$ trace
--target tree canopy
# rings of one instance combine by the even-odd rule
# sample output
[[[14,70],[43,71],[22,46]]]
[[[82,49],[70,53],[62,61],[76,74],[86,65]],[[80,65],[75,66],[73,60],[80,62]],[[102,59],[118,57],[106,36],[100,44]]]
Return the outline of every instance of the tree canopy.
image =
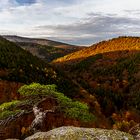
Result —
[[[31,83],[33,84],[23,86],[19,89],[19,93],[22,98],[21,100],[14,100],[10,102],[4,103],[0,105],[0,119],[3,119],[8,117],[9,116],[19,112],[19,113],[23,111],[24,109],[24,112],[28,112],[31,111],[34,105],[38,105],[40,103],[44,101],[44,99],[51,98],[53,98],[57,103],[57,107],[56,105],[57,110],[61,112],[67,117],[68,117],[86,122],[93,121],[94,119],[94,115],[89,112],[89,108],[87,104],[78,101],[74,101],[66,96],[62,93],[57,91],[56,89],[56,85],[42,85],[38,83]]]
[[[33,99],[32,103],[35,104],[42,100],[43,98],[47,97],[54,98],[58,103],[59,109],[67,116],[72,118],[79,119],[82,121],[90,121],[94,119],[94,115],[89,112],[89,106],[88,108],[87,104],[79,102],[80,101],[74,101],[66,96],[62,93],[61,92],[57,92],[56,87],[56,85],[42,85],[38,83],[32,83],[34,84],[26,85],[22,86],[19,90],[19,93],[23,96],[29,97],[30,102],[31,101],[33,97]],[[35,99],[37,100],[34,100]]]

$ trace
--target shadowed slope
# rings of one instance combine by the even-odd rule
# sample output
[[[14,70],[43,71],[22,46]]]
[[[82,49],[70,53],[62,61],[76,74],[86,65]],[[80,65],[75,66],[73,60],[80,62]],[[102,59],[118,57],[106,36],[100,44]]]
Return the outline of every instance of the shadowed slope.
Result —
[[[47,62],[49,62],[60,57],[62,57],[66,55],[80,50],[84,48],[85,47],[79,46],[77,46],[64,43],[59,42],[46,39],[30,38],[21,37],[17,36],[2,36],[8,40],[13,42],[20,46],[22,48],[28,51],[34,55],[46,61]]]

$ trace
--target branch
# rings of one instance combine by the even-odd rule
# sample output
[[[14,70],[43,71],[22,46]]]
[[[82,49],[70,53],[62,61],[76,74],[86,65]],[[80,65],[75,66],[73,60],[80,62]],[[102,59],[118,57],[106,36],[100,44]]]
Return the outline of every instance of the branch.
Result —
[[[56,111],[54,110],[46,110],[43,112],[47,114],[48,113],[54,113]]]
[[[23,109],[22,111],[17,113],[14,115],[9,116],[7,119],[1,120],[0,119],[0,124],[1,126],[5,126],[14,120],[15,120],[24,114],[25,112]]]

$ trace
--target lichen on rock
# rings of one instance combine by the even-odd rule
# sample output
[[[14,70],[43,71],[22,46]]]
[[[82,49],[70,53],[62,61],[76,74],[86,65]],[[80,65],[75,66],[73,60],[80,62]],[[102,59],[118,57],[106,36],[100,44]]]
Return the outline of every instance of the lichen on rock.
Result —
[[[47,132],[40,132],[36,133],[33,135],[25,139],[26,140],[134,140],[133,136],[127,133],[116,130],[111,130],[95,128],[82,128],[70,126],[66,127],[63,127],[57,128]]]

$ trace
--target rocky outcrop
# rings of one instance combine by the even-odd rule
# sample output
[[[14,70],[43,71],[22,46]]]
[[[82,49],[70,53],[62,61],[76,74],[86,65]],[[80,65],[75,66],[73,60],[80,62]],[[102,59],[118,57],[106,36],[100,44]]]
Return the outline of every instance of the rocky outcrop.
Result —
[[[111,130],[95,128],[82,128],[70,126],[66,127],[63,127],[57,128],[47,132],[40,132],[36,133],[33,135],[25,139],[26,140],[135,140],[132,135],[131,135],[127,133],[116,130]]]

